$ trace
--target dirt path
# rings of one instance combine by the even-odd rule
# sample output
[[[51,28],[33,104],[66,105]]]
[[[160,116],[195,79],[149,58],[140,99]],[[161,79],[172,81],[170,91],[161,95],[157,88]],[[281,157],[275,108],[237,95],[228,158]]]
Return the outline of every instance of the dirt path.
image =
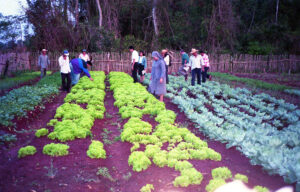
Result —
[[[187,125],[190,130],[203,139],[208,141],[208,146],[218,152],[222,154],[222,161],[218,162],[206,160],[204,161],[190,161],[194,166],[198,170],[203,174],[204,178],[201,185],[197,185],[186,188],[174,188],[172,182],[179,173],[179,172],[169,168],[160,168],[152,164],[146,171],[139,172],[133,172],[131,167],[128,164],[128,158],[130,154],[131,143],[117,141],[122,127],[128,121],[120,118],[117,107],[113,106],[114,101],[112,92],[107,89],[105,100],[106,114],[104,119],[95,121],[92,129],[93,139],[102,141],[107,154],[107,159],[103,160],[95,159],[90,159],[86,154],[91,138],[81,139],[74,140],[66,143],[70,146],[69,155],[62,157],[57,157],[53,158],[42,154],[42,149],[44,145],[53,142],[45,137],[41,138],[34,137],[34,130],[44,127],[51,128],[46,126],[47,122],[54,117],[55,111],[63,102],[65,94],[61,93],[53,102],[46,105],[46,109],[40,115],[21,125],[28,132],[18,133],[18,141],[9,150],[5,149],[1,149],[0,156],[0,191],[57,191],[71,192],[76,191],[131,192],[138,192],[142,186],[148,183],[154,185],[156,192],[165,192],[169,191],[176,192],[203,192],[210,179],[210,173],[211,169],[221,166],[227,166],[231,169],[233,174],[239,173],[248,175],[250,186],[257,185],[262,185],[274,189],[286,185],[281,177],[277,176],[270,176],[266,173],[258,166],[251,166],[248,159],[242,155],[235,149],[226,149],[225,145],[218,142],[211,141],[200,134],[193,125],[179,109],[166,98],[166,107],[176,112],[177,116],[176,123],[183,125]],[[36,146],[38,151],[34,156],[30,156],[20,159],[17,158],[18,149],[29,144]],[[111,177],[110,179],[107,173],[101,176],[96,174],[100,167],[106,167]],[[154,126],[158,124],[149,116],[144,116],[143,120],[147,121]]]

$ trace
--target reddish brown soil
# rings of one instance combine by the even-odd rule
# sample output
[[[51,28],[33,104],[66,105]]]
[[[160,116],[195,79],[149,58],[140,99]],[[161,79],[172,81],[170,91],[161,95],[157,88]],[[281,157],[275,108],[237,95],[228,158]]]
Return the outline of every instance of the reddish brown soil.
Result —
[[[265,81],[265,82],[279,84],[293,87],[298,88],[300,88],[300,75],[298,74],[291,74],[290,76],[286,75],[284,76],[280,74],[264,73],[260,74],[254,73],[235,73],[231,74],[234,75],[238,77],[255,79]]]
[[[203,174],[204,178],[201,185],[196,185],[186,188],[174,188],[172,182],[179,173],[179,172],[169,168],[162,168],[152,165],[145,171],[139,172],[134,172],[128,164],[128,158],[130,154],[130,149],[132,145],[126,142],[117,141],[112,144],[103,144],[108,156],[105,160],[94,159],[90,159],[86,154],[91,138],[79,139],[66,143],[70,146],[69,155],[61,157],[52,157],[42,154],[42,149],[44,145],[53,142],[45,137],[39,138],[34,137],[34,130],[45,127],[48,121],[53,118],[56,108],[62,104],[65,94],[62,94],[50,104],[46,105],[46,109],[35,118],[32,117],[30,122],[24,122],[21,126],[29,132],[17,134],[18,139],[14,146],[8,148],[1,146],[0,157],[0,191],[47,191],[98,191],[107,192],[111,191],[120,192],[138,192],[142,186],[148,183],[154,185],[155,191],[160,192],[170,191],[175,192],[204,192],[206,186],[211,178],[210,173],[211,169],[221,166],[227,166],[231,170],[233,174],[238,173],[249,175],[249,186],[258,185],[263,185],[273,190],[285,185],[282,178],[278,176],[270,176],[262,170],[261,166],[254,166],[250,165],[249,160],[238,151],[233,148],[227,150],[225,145],[219,142],[211,141],[198,132],[194,126],[178,108],[167,99],[165,101],[167,108],[176,112],[177,116],[176,122],[180,125],[186,125],[193,132],[202,139],[207,141],[209,147],[222,154],[222,161],[218,162],[207,160],[203,161],[195,160],[190,161],[194,166],[198,170]],[[92,128],[93,138],[94,139],[103,141],[104,128],[109,130],[108,136],[112,142],[115,137],[120,135],[120,130],[127,121],[121,119],[117,108],[113,106],[114,99],[111,91],[108,91],[105,99],[106,114],[106,118],[101,120],[96,120]],[[28,156],[19,160],[17,156],[19,148],[27,145],[34,145],[37,149],[37,153],[32,156]],[[113,179],[113,181],[96,174],[99,167],[107,167]],[[142,118],[155,126],[157,123],[149,115]],[[52,174],[50,167],[51,161],[53,165]],[[130,172],[131,176],[127,176]]]

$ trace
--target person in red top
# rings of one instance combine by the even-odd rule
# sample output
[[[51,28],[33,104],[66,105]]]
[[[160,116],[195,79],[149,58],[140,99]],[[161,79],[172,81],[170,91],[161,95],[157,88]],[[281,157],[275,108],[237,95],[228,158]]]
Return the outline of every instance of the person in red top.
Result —
[[[210,66],[208,55],[202,50],[200,52],[201,57],[202,56],[204,64],[202,67],[202,81],[203,83],[206,82],[206,78],[210,78],[208,79],[211,80],[211,75],[210,75],[206,72],[209,70]]]

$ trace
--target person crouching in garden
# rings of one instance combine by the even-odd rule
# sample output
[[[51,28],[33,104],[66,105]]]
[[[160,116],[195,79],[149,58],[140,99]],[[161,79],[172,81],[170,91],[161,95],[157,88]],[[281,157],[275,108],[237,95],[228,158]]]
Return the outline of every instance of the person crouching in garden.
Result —
[[[168,84],[169,83],[168,72],[168,68],[170,65],[170,57],[167,49],[163,49],[161,52],[163,57],[166,64],[166,83]]]
[[[195,84],[195,76],[197,76],[197,84],[201,85],[201,69],[203,65],[203,59],[201,55],[198,55],[198,50],[192,48],[191,53],[192,54],[189,59],[189,64],[191,68],[192,74],[192,78],[191,83],[193,87]]]
[[[139,55],[138,64],[138,71],[140,78],[140,82],[143,83],[144,79],[145,76],[144,76],[147,70],[147,60],[143,51],[140,51]]]
[[[166,93],[166,76],[165,61],[164,61],[162,56],[156,51],[154,51],[153,53],[152,51],[152,56],[153,60],[151,73],[149,89],[150,92],[156,95],[159,95],[161,101],[163,102],[163,98]]]
[[[59,57],[58,61],[59,63],[61,75],[62,81],[62,90],[65,91],[70,92],[71,82],[71,71],[69,61],[69,54],[67,50],[64,50],[63,55]]]
[[[208,79],[211,80],[211,75],[210,75],[206,72],[209,70],[210,66],[208,55],[203,51],[201,49],[200,54],[202,56],[204,65],[202,67],[202,82],[204,83],[206,82],[206,78],[210,78]]]
[[[78,83],[79,79],[80,79],[80,75],[82,72],[92,81],[93,81],[92,77],[91,77],[87,68],[88,64],[89,66],[93,66],[92,65],[91,61],[90,61],[85,62],[84,60],[79,58],[75,58],[70,61],[71,76],[72,80],[72,86]]]
[[[135,48],[132,46],[130,46],[129,49],[132,54],[131,57],[131,64],[132,76],[134,80],[134,83],[138,82],[137,76],[138,68],[138,62],[139,56],[137,51],[133,49]]]

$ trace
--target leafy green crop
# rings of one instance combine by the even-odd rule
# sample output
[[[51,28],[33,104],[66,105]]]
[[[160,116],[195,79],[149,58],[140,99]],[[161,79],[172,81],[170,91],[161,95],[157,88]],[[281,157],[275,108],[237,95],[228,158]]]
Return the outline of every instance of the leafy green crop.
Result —
[[[231,171],[226,167],[218,167],[220,168],[216,168],[212,170],[212,175],[213,179],[221,179],[225,180],[231,178],[232,176]]]
[[[102,143],[99,141],[93,140],[89,147],[88,152],[87,150],[87,154],[90,158],[94,159],[92,158],[100,158],[105,159],[106,157],[106,152],[103,147],[103,143]]]
[[[52,144],[48,144],[44,146],[43,150],[43,154],[49,155],[52,156],[63,156],[68,155],[69,151],[68,153],[69,146],[65,144],[60,144],[50,143]]]
[[[206,187],[206,191],[208,192],[212,192],[214,191],[219,187],[226,184],[225,180],[221,179],[212,179]]]
[[[35,147],[33,146],[29,146],[31,145],[24,147],[23,147],[19,149],[18,154],[18,158],[20,158],[30,155],[34,155],[37,151]]]
[[[35,136],[39,138],[39,137],[47,135],[49,131],[47,130],[49,129],[44,128],[40,128],[42,129],[37,130],[35,134]]]
[[[255,190],[258,192],[269,192],[269,189],[265,187],[259,186],[255,186],[254,189]]]
[[[147,184],[141,188],[140,191],[141,192],[152,192],[150,191],[154,190],[154,186],[151,184]]]
[[[31,111],[35,109],[36,106],[41,105],[46,98],[49,98],[54,95],[59,93],[58,89],[61,83],[60,76],[59,72],[54,74],[46,77],[39,81],[36,85],[32,86],[24,86],[20,88],[10,91],[7,95],[0,97],[0,125],[6,126],[10,126],[14,125],[11,121],[16,117],[23,117],[27,115],[27,111]]]
[[[143,170],[146,170],[151,164],[151,163],[150,159],[146,156],[144,152],[139,151],[135,151],[129,156],[128,163],[128,164],[133,166],[133,170],[139,172]]]
[[[236,174],[234,178],[234,179],[242,181],[245,183],[248,183],[248,177],[245,175],[240,174]]]

